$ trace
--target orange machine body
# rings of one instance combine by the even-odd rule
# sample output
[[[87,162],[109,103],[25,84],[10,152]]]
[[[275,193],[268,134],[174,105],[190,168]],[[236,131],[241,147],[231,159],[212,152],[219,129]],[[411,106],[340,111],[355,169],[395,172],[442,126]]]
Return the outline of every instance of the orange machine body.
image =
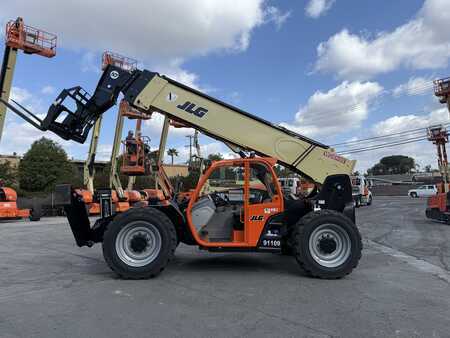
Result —
[[[249,200],[249,189],[250,165],[252,162],[257,163],[264,163],[273,178],[277,177],[272,167],[276,164],[276,160],[272,158],[247,158],[245,159],[240,159],[224,160],[213,163],[202,177],[199,182],[196,189],[192,194],[186,212],[188,226],[195,240],[200,247],[209,248],[256,248],[259,241],[265,225],[269,218],[284,211],[284,205],[281,187],[277,179],[273,182],[276,193],[270,202],[250,205]],[[243,165],[245,169],[244,178],[244,201],[241,213],[241,220],[244,225],[243,230],[233,230],[230,242],[210,242],[200,237],[194,224],[192,218],[192,208],[200,195],[201,190],[206,181],[215,169],[229,165]]]
[[[17,195],[16,191],[11,188],[5,187],[0,187],[0,219],[23,218],[30,217],[30,209],[19,209],[17,206]]]

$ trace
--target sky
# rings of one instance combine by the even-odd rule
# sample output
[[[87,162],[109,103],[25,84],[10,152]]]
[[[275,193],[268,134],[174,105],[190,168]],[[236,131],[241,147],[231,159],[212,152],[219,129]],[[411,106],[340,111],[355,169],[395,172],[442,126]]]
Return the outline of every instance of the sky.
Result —
[[[404,131],[449,122],[449,113],[433,95],[432,80],[450,76],[450,30],[446,28],[450,15],[448,0],[287,0],[283,1],[265,0],[171,0],[125,1],[109,0],[65,2],[53,0],[16,0],[0,10],[0,23],[3,28],[8,20],[22,16],[27,24],[55,33],[58,37],[57,56],[51,59],[21,53],[18,58],[13,86],[12,97],[36,113],[45,114],[48,107],[62,89],[80,85],[90,92],[94,90],[100,76],[102,51],[109,50],[137,59],[140,67],[166,75],[258,116],[329,145]],[[0,148],[0,154],[24,153],[34,141],[44,135],[60,143],[72,158],[86,159],[88,145],[63,140],[49,132],[42,133],[9,112]],[[357,170],[364,171],[384,156],[401,154],[413,157],[423,167],[428,164],[437,166],[434,146],[427,141],[348,155],[357,161]],[[116,105],[105,113],[97,158],[107,160],[110,155],[117,109]],[[178,149],[180,155],[174,161],[180,163],[187,161],[189,129],[176,129],[169,132],[169,146]],[[158,146],[163,117],[156,114],[144,126],[143,134],[151,138],[153,148]],[[227,157],[233,156],[225,145],[203,135],[200,139],[203,155],[220,152]],[[134,122],[127,122],[123,132],[134,128]]]

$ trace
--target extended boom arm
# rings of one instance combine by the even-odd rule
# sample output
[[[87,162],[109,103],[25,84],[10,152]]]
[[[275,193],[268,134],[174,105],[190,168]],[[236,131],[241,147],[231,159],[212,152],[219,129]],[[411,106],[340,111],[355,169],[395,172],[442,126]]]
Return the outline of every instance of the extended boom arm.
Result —
[[[79,87],[63,90],[51,107],[46,118],[40,122],[40,129],[53,131],[64,139],[70,139],[83,143],[96,120],[115,103],[120,92],[124,93],[124,98],[131,106],[143,111],[162,113],[171,119],[192,127],[211,137],[247,151],[253,151],[259,155],[273,157],[281,164],[296,171],[318,183],[323,183],[327,176],[335,174],[351,174],[355,163],[338,155],[327,146],[250,114],[164,76],[145,70],[126,71],[114,66],[107,66],[92,97]],[[68,97],[76,102],[77,111],[72,111],[63,104]],[[30,112],[21,110],[2,101],[11,109],[22,116],[28,114],[38,118]]]

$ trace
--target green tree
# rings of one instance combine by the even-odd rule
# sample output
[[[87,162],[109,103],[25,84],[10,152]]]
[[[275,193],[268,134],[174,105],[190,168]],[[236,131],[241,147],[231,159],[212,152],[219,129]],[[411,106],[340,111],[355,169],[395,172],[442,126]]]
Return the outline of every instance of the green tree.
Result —
[[[223,155],[221,153],[218,153],[214,154],[209,154],[207,159],[210,161],[219,161],[224,159]]]
[[[170,156],[171,156],[171,163],[173,166],[174,162],[174,155],[176,158],[179,154],[178,152],[175,148],[171,148],[167,150],[167,155]]]
[[[380,162],[376,164],[371,168],[367,171],[371,175],[376,175],[397,174],[404,174],[408,173],[415,168],[415,162],[413,158],[407,156],[399,155],[395,155],[391,156],[383,157]]]
[[[275,172],[278,178],[286,178],[294,176],[295,174],[293,171],[281,165],[277,164],[274,167]]]
[[[8,161],[3,162],[5,163],[0,163],[0,180],[2,180],[5,186],[16,188],[17,186],[17,169],[11,165],[12,164]]]
[[[34,142],[29,150],[25,153],[23,158],[20,162],[18,170],[19,182],[21,189],[26,192],[48,192],[53,191],[56,184],[63,183],[72,183],[75,174],[74,167],[69,161],[66,153],[59,144],[43,137],[39,140]]]

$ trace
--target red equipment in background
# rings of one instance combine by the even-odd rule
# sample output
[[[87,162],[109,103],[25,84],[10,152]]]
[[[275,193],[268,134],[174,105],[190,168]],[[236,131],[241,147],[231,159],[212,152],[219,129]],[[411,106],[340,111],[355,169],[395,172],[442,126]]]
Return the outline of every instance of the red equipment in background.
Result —
[[[23,218],[30,217],[31,213],[29,209],[19,209],[17,206],[17,193],[13,189],[6,187],[0,187],[0,219],[8,219]]]
[[[448,178],[448,162],[446,150],[446,145],[448,142],[448,132],[442,125],[428,128],[428,140],[437,146],[438,164],[443,181],[442,183],[438,184],[438,191],[437,195],[429,197],[427,203],[426,216],[429,218],[450,223],[450,202]]]
[[[437,148],[438,164],[440,173],[442,177],[443,182],[438,185],[438,192],[436,196],[430,196],[427,202],[426,217],[428,218],[450,223],[450,198],[449,189],[448,162],[446,149],[446,145],[448,142],[448,131],[441,125],[428,128],[428,140],[434,143]],[[450,112],[450,78],[442,78],[434,81],[434,88],[435,96],[439,97],[439,103],[446,104]]]

